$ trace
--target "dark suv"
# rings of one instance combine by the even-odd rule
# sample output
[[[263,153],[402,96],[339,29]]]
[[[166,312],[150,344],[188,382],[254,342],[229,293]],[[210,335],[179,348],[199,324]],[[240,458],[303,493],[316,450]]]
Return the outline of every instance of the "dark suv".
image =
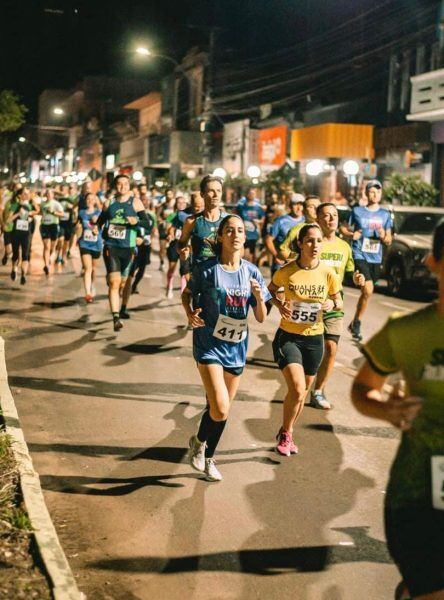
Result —
[[[394,222],[394,233],[392,245],[386,249],[383,261],[383,271],[382,276],[387,279],[389,293],[395,296],[400,296],[413,284],[422,288],[436,288],[437,280],[431,274],[424,263],[424,258],[431,250],[433,228],[444,216],[444,208],[398,206],[384,207],[390,209]]]

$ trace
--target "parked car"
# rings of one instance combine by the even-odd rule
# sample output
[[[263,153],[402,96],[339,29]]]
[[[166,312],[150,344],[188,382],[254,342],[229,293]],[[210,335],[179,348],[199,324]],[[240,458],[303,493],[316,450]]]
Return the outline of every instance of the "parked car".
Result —
[[[394,224],[393,231],[394,232],[392,245],[385,250],[383,261],[382,275],[387,281],[389,293],[395,296],[401,296],[410,287],[414,285],[423,289],[437,288],[437,280],[430,272],[424,262],[426,255],[431,251],[433,230],[436,225],[444,216],[444,208],[433,207],[385,206],[391,212]]]

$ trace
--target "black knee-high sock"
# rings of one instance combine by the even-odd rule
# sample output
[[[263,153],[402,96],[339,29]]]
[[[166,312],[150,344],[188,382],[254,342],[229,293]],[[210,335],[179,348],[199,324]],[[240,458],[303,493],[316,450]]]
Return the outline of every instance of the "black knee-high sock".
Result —
[[[223,432],[227,421],[214,421],[209,414],[209,407],[204,411],[197,435],[198,440],[201,442],[207,442],[205,453],[206,458],[210,458],[214,456],[215,451]]]
[[[214,454],[223,432],[227,422],[226,420],[223,421],[216,421],[218,422],[213,421],[215,425],[207,440],[207,445],[205,451],[205,458],[213,458]]]

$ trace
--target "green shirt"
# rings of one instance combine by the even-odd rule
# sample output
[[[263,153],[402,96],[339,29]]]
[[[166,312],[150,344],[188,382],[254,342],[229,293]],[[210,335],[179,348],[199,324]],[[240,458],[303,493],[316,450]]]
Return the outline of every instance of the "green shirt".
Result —
[[[444,456],[444,317],[438,312],[436,304],[432,304],[412,314],[391,317],[384,327],[363,347],[363,352],[374,370],[384,375],[401,371],[407,383],[408,395],[423,397],[424,403],[410,430],[403,433],[401,443],[391,469],[390,477],[386,498],[386,505],[392,507],[431,507],[431,456]]]
[[[3,218],[3,230],[8,233],[12,232],[14,228],[14,222],[8,222],[8,217],[12,214],[14,214],[17,208],[19,203],[16,201],[12,202],[11,200],[8,200],[5,205],[4,209]]]

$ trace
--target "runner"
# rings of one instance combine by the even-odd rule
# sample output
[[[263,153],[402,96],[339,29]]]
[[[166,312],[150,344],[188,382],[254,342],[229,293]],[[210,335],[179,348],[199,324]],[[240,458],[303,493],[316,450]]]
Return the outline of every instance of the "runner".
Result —
[[[152,239],[157,231],[157,218],[155,213],[152,209],[152,203],[147,194],[142,191],[147,186],[145,185],[139,187],[140,197],[144,207],[148,223],[148,224],[140,233],[142,240],[141,244],[137,246],[137,254],[133,262],[130,272],[130,279],[134,278],[134,281],[131,286],[131,294],[138,294],[138,286],[144,275],[146,268],[150,263],[152,243]]]
[[[186,211],[187,205],[186,199],[182,196],[178,196],[175,202],[174,211],[167,219],[166,225],[167,231],[167,240],[168,244],[167,251],[167,256],[169,265],[166,278],[166,294],[168,299],[173,298],[173,282],[175,269],[180,257],[178,249],[178,242],[181,237],[184,223],[189,215]]]
[[[103,245],[101,232],[94,230],[101,212],[96,206],[96,199],[94,193],[88,193],[85,197],[86,208],[79,210],[78,221],[76,228],[76,233],[78,240],[83,271],[83,278],[85,293],[85,302],[92,303],[94,299],[94,286],[96,269],[102,250]]]
[[[56,263],[64,265],[70,247],[70,243],[75,227],[73,220],[73,214],[75,199],[69,196],[69,186],[66,185],[62,186],[61,195],[58,200],[62,207],[64,212],[63,217],[60,218],[59,231],[59,236],[57,244],[57,256]],[[86,202],[86,197],[88,194],[85,195],[85,204]]]
[[[317,221],[317,209],[320,204],[320,198],[314,195],[310,195],[303,201],[303,213],[301,222],[289,230],[284,240],[280,246],[279,254],[279,258],[283,260],[288,260],[295,257],[295,253],[292,245],[297,244],[298,234],[300,230],[305,224],[316,223]]]
[[[159,238],[159,260],[160,258],[159,270],[163,271],[167,248],[167,218],[174,213],[174,190],[170,188],[166,190],[165,201],[156,208],[158,222],[157,226]]]
[[[204,210],[187,218],[184,224],[178,246],[181,253],[181,258],[185,258],[186,250],[183,252],[190,241],[191,245],[191,256],[192,266],[199,262],[205,260],[214,256],[214,241],[216,237],[218,228],[223,218],[228,215],[220,208],[223,190],[223,180],[217,176],[211,175],[207,175],[200,181],[200,193],[204,201]]]
[[[182,303],[193,331],[193,353],[205,390],[208,404],[203,414],[197,434],[191,437],[189,443],[190,448],[189,457],[191,466],[198,471],[204,472],[208,481],[220,481],[222,476],[215,464],[213,457],[226,424],[230,406],[235,396],[246,360],[248,337],[247,315],[250,305],[258,322],[264,322],[266,315],[265,303],[270,297],[261,274],[257,267],[241,258],[246,237],[242,219],[236,215],[228,215],[219,224],[214,258],[196,263],[187,287],[182,294]]]
[[[271,269],[272,274],[275,272],[284,264],[285,260],[279,258],[279,253],[280,247],[290,229],[303,221],[297,214],[296,204],[303,200],[303,196],[301,195],[292,199],[290,205],[290,212],[282,216],[275,219],[271,227],[270,231],[266,236],[264,241],[267,248],[273,257]]]
[[[12,258],[12,240],[11,235],[14,225],[5,218],[5,211],[9,210],[13,197],[15,197],[16,192],[22,188],[21,183],[16,183],[4,192],[4,199],[2,199],[2,206],[1,225],[4,241],[4,255],[2,259],[2,265],[4,266],[7,264],[8,258]]]
[[[356,269],[364,275],[365,283],[361,288],[361,293],[356,308],[354,317],[348,328],[354,340],[362,341],[361,326],[361,321],[380,274],[383,252],[383,246],[389,246],[392,241],[392,220],[389,211],[380,207],[382,192],[382,184],[376,180],[371,180],[366,184],[365,191],[368,201],[367,207],[355,206],[350,216],[348,231],[343,229],[343,233],[352,240],[351,245]]]
[[[341,287],[339,280],[332,268],[320,263],[322,240],[322,233],[318,225],[309,224],[300,229],[298,241],[299,255],[297,259],[284,266],[274,274],[269,289],[273,297],[271,303],[279,308],[282,318],[273,343],[274,358],[285,378],[288,390],[284,400],[283,423],[277,435],[277,452],[286,456],[298,453],[298,449],[293,440],[293,427],[302,411],[307,392],[314,380],[323,356],[323,328],[322,311],[342,310]],[[276,296],[280,288],[283,288],[283,300]]]
[[[29,265],[31,245],[33,220],[34,216],[39,213],[38,207],[33,204],[31,200],[31,195],[28,188],[21,188],[15,193],[15,197],[9,207],[5,216],[10,224],[11,222],[13,226],[11,234],[12,250],[13,248],[11,279],[16,280],[19,261],[21,264],[21,273],[20,284],[25,285]]]
[[[342,284],[345,273],[353,273],[353,283],[358,286],[363,285],[365,280],[363,275],[354,271],[354,264],[350,245],[336,235],[339,217],[336,204],[329,202],[318,205],[317,212],[317,220],[322,231],[323,237],[320,259],[322,263],[334,269]],[[334,366],[339,340],[342,333],[344,314],[343,310],[335,310],[328,312],[323,312],[324,334],[324,354],[311,395],[310,405],[315,408],[324,409],[331,409],[331,404],[324,395],[325,386],[332,372]]]
[[[92,230],[97,233],[105,223],[106,224],[104,234],[104,258],[107,274],[107,281],[109,289],[109,302],[114,324],[114,331],[119,331],[123,326],[121,318],[130,318],[124,300],[120,307],[120,294],[124,288],[126,279],[130,271],[136,245],[137,227],[145,227],[149,226],[143,204],[139,199],[134,199],[130,193],[130,181],[128,176],[121,174],[115,177],[114,186],[116,193],[114,198],[106,202],[97,222],[97,228]]]
[[[363,350],[366,360],[355,379],[352,390],[352,400],[358,411],[367,416],[388,422],[402,431],[402,437],[391,471],[385,498],[385,530],[389,550],[402,575],[411,597],[426,600],[442,600],[444,596],[443,542],[444,538],[444,219],[435,228],[432,254],[427,259],[428,266],[438,279],[439,289],[438,301],[413,313],[390,318],[383,328],[364,345]],[[402,391],[403,386],[399,381],[387,398],[384,392],[384,385],[389,374],[400,373],[406,382],[407,392]]]
[[[60,219],[64,214],[63,208],[59,202],[54,199],[54,190],[51,188],[47,188],[44,194],[44,198],[40,207],[42,218],[40,227],[40,231],[43,242],[43,247],[44,271],[47,276],[49,273],[49,267],[51,262],[51,258],[55,250],[58,237]]]
[[[256,246],[259,240],[261,231],[265,218],[265,212],[255,194],[255,188],[249,188],[246,195],[246,198],[239,202],[236,207],[236,213],[244,220],[246,231],[245,254],[246,259],[256,264]]]

